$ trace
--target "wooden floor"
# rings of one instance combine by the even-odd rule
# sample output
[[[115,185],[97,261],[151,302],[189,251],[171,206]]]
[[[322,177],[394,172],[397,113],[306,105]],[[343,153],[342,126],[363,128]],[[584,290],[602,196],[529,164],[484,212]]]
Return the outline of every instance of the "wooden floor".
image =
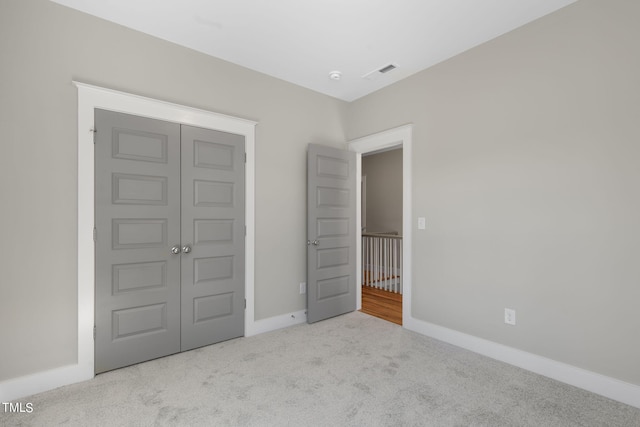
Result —
[[[365,313],[397,324],[402,325],[402,295],[400,294],[378,289],[368,286],[362,286],[362,307],[361,311]]]

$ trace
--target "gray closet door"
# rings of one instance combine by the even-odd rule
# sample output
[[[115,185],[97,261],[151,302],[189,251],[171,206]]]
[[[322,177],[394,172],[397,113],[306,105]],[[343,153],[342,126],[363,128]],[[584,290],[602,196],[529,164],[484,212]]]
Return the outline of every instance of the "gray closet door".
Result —
[[[307,320],[311,323],[356,310],[356,182],[355,153],[315,144],[310,144],[308,150],[308,174],[307,205],[308,214],[307,279],[308,286],[307,299]]]
[[[236,135],[96,109],[95,181],[96,235],[96,315],[95,373],[102,372],[237,337],[244,335],[245,235],[244,137]]]
[[[245,286],[244,270],[245,262],[245,225],[244,221],[245,187],[244,136],[182,125],[182,240],[183,244],[182,265],[182,351],[241,336],[244,332]]]
[[[95,151],[96,303],[95,373],[98,373],[174,353],[180,352],[180,255],[172,254],[171,247],[180,243],[180,125],[95,109],[96,137]]]

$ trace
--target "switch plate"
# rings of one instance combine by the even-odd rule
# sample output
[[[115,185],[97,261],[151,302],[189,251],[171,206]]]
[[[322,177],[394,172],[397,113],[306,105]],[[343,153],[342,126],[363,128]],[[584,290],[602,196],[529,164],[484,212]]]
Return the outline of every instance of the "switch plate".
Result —
[[[418,229],[422,230],[426,229],[426,221],[425,217],[419,217],[418,220]]]
[[[504,322],[507,324],[512,325],[516,325],[516,313],[514,309],[505,308],[504,313]]]
[[[306,283],[304,282],[300,282],[299,285],[299,290],[300,294],[306,294]]]

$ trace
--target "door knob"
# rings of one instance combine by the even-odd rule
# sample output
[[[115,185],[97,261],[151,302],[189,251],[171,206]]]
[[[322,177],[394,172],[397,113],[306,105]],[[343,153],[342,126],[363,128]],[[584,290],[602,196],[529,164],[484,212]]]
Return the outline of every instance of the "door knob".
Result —
[[[182,252],[185,253],[190,253],[192,249],[190,245],[186,245],[182,247]]]
[[[318,246],[319,245],[319,241],[318,240],[315,240],[311,243],[315,246]]]
[[[171,249],[171,253],[174,254],[179,254],[181,251],[181,249],[179,245],[174,245]]]

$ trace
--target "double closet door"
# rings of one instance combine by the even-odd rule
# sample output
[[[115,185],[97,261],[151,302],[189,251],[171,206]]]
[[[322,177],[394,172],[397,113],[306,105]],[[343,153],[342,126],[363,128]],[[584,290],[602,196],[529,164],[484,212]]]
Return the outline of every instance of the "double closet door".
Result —
[[[95,227],[96,268],[95,321],[95,372],[99,373],[244,335],[245,283],[245,171],[244,136],[96,109],[95,114]]]

